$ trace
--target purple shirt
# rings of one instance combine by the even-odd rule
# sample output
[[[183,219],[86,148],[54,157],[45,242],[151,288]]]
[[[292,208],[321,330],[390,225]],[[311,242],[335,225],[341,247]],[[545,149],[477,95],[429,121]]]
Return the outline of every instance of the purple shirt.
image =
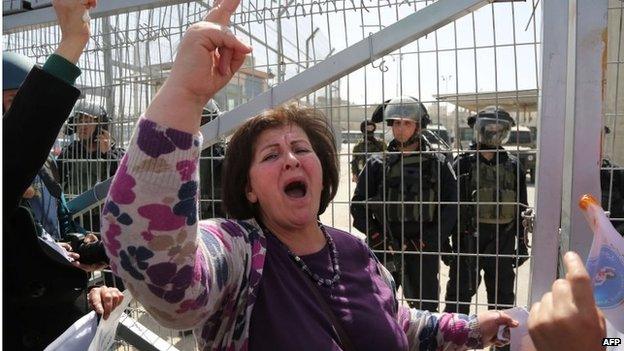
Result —
[[[340,350],[330,322],[298,272],[301,268],[291,260],[287,252],[275,236],[268,235],[265,263],[257,300],[251,317],[249,350]],[[369,251],[361,241],[349,234],[326,226],[327,232],[332,238],[339,253],[339,262],[341,270],[341,279],[331,288],[315,285],[342,325],[357,350],[407,350],[407,337],[398,325],[396,315],[393,311],[393,297],[390,289],[379,274],[375,260],[369,256]],[[316,253],[301,257],[311,270],[323,278],[331,278],[333,273],[328,245]]]

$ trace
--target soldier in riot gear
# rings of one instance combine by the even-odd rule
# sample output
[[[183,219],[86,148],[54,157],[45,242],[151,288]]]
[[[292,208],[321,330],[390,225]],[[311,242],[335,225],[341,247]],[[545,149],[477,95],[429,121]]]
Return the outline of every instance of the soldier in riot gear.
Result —
[[[444,311],[468,313],[470,300],[476,292],[481,280],[481,271],[483,270],[489,304],[514,304],[514,269],[525,261],[527,257],[491,257],[495,255],[527,255],[527,248],[521,226],[521,213],[527,205],[527,190],[525,174],[517,157],[501,148],[515,123],[509,114],[501,108],[488,107],[474,116],[475,149],[459,156],[455,161],[453,169],[458,173],[460,204],[460,212],[458,220],[459,230],[453,236],[453,252],[458,253],[459,259],[449,261],[450,269],[446,295],[447,304]],[[475,257],[474,254],[487,255]]]
[[[119,163],[125,151],[116,144],[110,133],[111,119],[106,110],[100,105],[85,101],[79,101],[74,107],[73,114],[69,117],[65,132],[66,136],[75,134],[75,140],[63,148],[62,152],[57,161],[65,192],[69,194],[80,194],[92,188],[98,183],[107,179],[115,174]],[[89,231],[100,232],[99,209],[95,208],[89,213],[83,215],[83,226]]]
[[[379,140],[375,138],[374,133],[376,129],[376,124],[369,120],[361,121],[360,128],[364,139],[354,146],[353,151],[353,157],[351,163],[352,180],[356,183],[360,173],[364,167],[367,159],[370,154],[386,150],[386,146],[383,140]]]
[[[455,174],[443,153],[433,151],[425,140],[419,134],[430,121],[426,108],[415,97],[396,97],[377,108],[379,113],[373,116],[373,121],[382,117],[392,129],[394,138],[388,146],[389,153],[371,156],[358,180],[351,208],[354,226],[359,230],[367,234],[369,244],[373,250],[405,250],[406,254],[389,258],[382,252],[376,252],[379,258],[393,273],[394,279],[403,286],[404,296],[409,299],[426,301],[412,301],[410,305],[432,311],[437,311],[438,287],[439,259],[437,253],[440,247],[440,242],[448,239],[456,219],[456,209],[453,203],[457,201]]]

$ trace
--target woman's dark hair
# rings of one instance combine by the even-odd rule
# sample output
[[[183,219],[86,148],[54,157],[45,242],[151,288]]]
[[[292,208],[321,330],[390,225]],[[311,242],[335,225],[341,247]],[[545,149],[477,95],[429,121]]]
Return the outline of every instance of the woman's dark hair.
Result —
[[[260,134],[267,130],[295,124],[305,132],[311,143],[313,149],[321,163],[323,175],[323,184],[318,215],[322,214],[336,194],[339,181],[339,166],[334,136],[332,130],[323,114],[314,108],[299,106],[293,103],[268,110],[244,123],[234,134],[230,141],[226,152],[222,174],[223,205],[229,217],[237,219],[245,219],[254,218],[259,214],[257,205],[249,202],[246,196],[249,182],[249,172],[253,158],[255,144]]]

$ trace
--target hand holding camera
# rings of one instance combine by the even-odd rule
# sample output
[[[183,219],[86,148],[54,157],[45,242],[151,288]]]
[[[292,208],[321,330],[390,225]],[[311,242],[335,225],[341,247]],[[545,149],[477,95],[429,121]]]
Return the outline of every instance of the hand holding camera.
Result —
[[[94,139],[94,142],[96,142],[98,147],[98,150],[101,154],[108,153],[112,148],[113,143],[112,142],[110,132],[104,129],[101,129]]]
[[[70,241],[64,247],[73,255],[69,257],[75,258],[74,265],[88,272],[100,270],[108,266],[109,261],[104,248],[103,242],[98,239],[97,236],[91,233],[84,235],[80,233],[70,233],[67,236]]]

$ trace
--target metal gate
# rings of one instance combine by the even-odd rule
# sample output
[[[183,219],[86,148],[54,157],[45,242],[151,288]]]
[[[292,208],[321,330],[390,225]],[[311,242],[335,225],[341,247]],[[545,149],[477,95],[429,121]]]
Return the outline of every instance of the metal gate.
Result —
[[[361,138],[360,122],[371,118],[376,106],[395,96],[410,95],[425,104],[432,121],[427,133],[434,141],[430,153],[442,153],[450,160],[468,152],[473,133],[466,119],[492,104],[506,109],[516,121],[505,149],[527,173],[517,175],[516,182],[528,183],[528,206],[536,209],[528,263],[514,269],[512,304],[489,301],[483,283],[469,302],[471,314],[496,302],[499,308],[527,304],[540,298],[556,278],[559,251],[569,247],[587,255],[591,238],[575,204],[580,193],[599,193],[600,137],[604,124],[611,130],[603,140],[605,154],[614,162],[602,165],[611,193],[616,192],[619,166],[624,163],[624,124],[618,104],[622,5],[621,1],[560,0],[515,2],[475,0],[398,0],[376,1],[297,0],[243,1],[232,21],[233,31],[254,47],[254,52],[233,79],[214,99],[224,113],[217,118],[206,109],[205,141],[201,164],[201,218],[219,215],[220,167],[229,133],[239,124],[264,109],[292,100],[323,110],[335,131],[341,166],[339,193],[321,219],[324,223],[365,238],[365,234],[354,228],[350,209],[355,188],[352,164],[375,155],[365,143],[364,152],[352,151]],[[177,44],[188,25],[200,20],[210,5],[204,1],[134,1],[104,2],[91,14],[93,37],[78,65],[84,72],[77,82],[86,100],[106,110],[108,122],[72,120],[57,141],[66,177],[65,191],[73,199],[113,175],[136,121],[168,75]],[[3,35],[4,49],[22,53],[42,64],[56,46],[60,34],[48,1],[31,1],[33,10],[21,12],[24,1],[3,1],[4,21]],[[93,129],[107,129],[119,153],[109,152],[95,158],[88,153],[62,151]],[[457,301],[445,301],[450,269],[439,261],[450,254],[439,247],[417,256],[421,259],[433,256],[440,268],[436,298],[425,300],[440,309]],[[138,308],[135,317],[180,349],[193,349],[191,336],[159,328]],[[522,254],[460,252],[452,254],[457,258],[472,258],[497,265],[512,258],[518,264]],[[99,203],[79,210],[76,214],[86,228],[98,231]],[[429,202],[402,200],[401,206],[467,205],[462,200],[451,203],[438,199]],[[416,253],[407,250],[382,248],[377,252],[384,257],[396,254],[402,264]],[[377,138],[390,142],[393,130],[384,123],[377,123]],[[615,196],[607,195],[610,210],[617,216]],[[438,243],[459,230],[456,226],[451,233],[437,233]],[[511,203],[519,213],[525,206],[517,199]],[[522,217],[517,216],[514,220],[520,233]],[[406,242],[405,228],[401,229],[401,243]],[[496,275],[493,286],[499,286],[500,276]],[[427,267],[420,266],[420,280]],[[502,205],[498,197],[491,205]],[[367,206],[375,201],[360,201]],[[473,205],[483,205],[478,198]]]

